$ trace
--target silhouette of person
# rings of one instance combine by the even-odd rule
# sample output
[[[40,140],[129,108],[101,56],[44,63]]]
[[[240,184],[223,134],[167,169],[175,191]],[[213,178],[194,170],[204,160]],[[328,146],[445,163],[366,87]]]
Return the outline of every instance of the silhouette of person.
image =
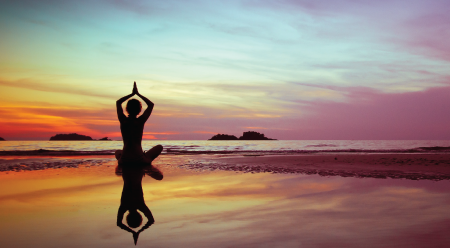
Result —
[[[118,165],[116,169],[116,175],[121,175],[124,182],[120,205],[117,216],[117,226],[133,234],[133,239],[136,246],[139,234],[149,227],[155,222],[152,213],[145,203],[142,185],[142,178],[146,174],[158,180],[162,180],[162,175],[160,171],[151,165],[143,167],[122,166]],[[143,219],[138,210],[144,214],[147,219],[147,223],[141,228],[137,232],[132,229],[141,226]],[[127,211],[129,212],[126,218],[127,225],[123,224],[123,216]]]
[[[124,145],[122,150],[116,150],[115,155],[119,162],[119,165],[129,164],[138,165],[148,165],[162,152],[163,148],[161,145],[157,145],[145,153],[143,152],[142,145],[142,141],[143,131],[145,123],[150,116],[153,109],[154,105],[151,101],[139,93],[135,81],[134,86],[131,94],[125,96],[116,101],[116,105],[118,118],[120,122],[120,127]],[[129,114],[127,118],[123,112],[122,103],[135,95],[139,96],[148,106],[141,116],[137,117],[137,115],[141,112],[142,108],[141,102],[136,99],[132,99],[127,102],[126,109]]]

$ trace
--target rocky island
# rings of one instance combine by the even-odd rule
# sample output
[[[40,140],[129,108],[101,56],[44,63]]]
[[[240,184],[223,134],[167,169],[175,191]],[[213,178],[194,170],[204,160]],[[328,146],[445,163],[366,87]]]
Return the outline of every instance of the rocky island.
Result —
[[[244,132],[242,136],[238,138],[240,139],[238,140],[275,140],[277,139],[273,139],[265,137],[265,135],[261,133],[253,131],[247,131],[249,132]]]
[[[211,138],[208,140],[238,140],[238,138],[237,137],[233,135],[222,134],[218,134],[216,135],[215,135]]]
[[[94,140],[89,136],[82,135],[75,133],[72,133],[68,134],[56,134],[56,135],[51,137],[50,140],[51,141],[65,141],[82,140]]]
[[[208,140],[277,140],[265,137],[265,135],[261,133],[253,131],[247,131],[249,132],[244,132],[243,135],[238,138],[237,137],[233,135],[223,134],[219,134],[215,135],[211,138]]]
[[[6,140],[1,137],[0,138],[0,141],[4,141]]]

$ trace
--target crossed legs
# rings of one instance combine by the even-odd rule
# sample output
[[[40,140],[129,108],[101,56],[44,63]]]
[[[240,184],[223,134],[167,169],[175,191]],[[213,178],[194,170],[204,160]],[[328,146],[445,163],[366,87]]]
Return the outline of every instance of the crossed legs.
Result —
[[[158,157],[161,153],[163,149],[163,146],[161,145],[157,145],[155,146],[146,152],[145,153],[145,157],[151,161],[152,161]]]
[[[163,149],[163,146],[161,145],[157,145],[155,146],[146,152],[144,154],[147,159],[151,162],[158,157],[161,153]],[[115,152],[115,156],[118,161],[121,157],[123,153],[123,151],[121,150],[116,150]]]

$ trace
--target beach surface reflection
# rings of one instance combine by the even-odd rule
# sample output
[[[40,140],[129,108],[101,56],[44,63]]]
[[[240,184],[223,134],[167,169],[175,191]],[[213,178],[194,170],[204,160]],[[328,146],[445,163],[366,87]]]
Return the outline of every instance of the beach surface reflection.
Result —
[[[324,177],[316,175],[258,173],[245,173],[229,171],[195,171],[169,166],[159,166],[164,173],[164,180],[157,181],[148,176],[143,178],[142,185],[146,204],[154,216],[155,223],[142,233],[136,246],[151,247],[444,247],[450,242],[450,181],[360,178],[338,177]],[[0,238],[3,247],[135,247],[132,235],[117,226],[116,221],[123,185],[123,179],[115,174],[115,164],[111,162],[99,166],[18,172],[0,172]]]

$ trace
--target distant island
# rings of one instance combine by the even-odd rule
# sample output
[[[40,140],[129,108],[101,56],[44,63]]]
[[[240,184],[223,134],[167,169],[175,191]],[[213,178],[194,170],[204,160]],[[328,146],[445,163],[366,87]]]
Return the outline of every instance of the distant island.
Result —
[[[218,134],[216,135],[215,135],[211,138],[208,140],[238,140],[238,138],[237,137],[233,135],[222,134]]]
[[[215,135],[211,138],[208,140],[277,140],[265,137],[265,135],[261,133],[253,131],[249,131],[247,132],[243,132],[243,135],[238,138],[237,137],[233,135],[223,134],[219,134]]]
[[[6,140],[1,137],[0,138],[0,141],[4,141]]]
[[[69,133],[71,134],[56,134],[56,135],[51,137],[50,140],[51,141],[53,140],[62,141],[81,140],[94,140],[89,136],[87,136],[74,133]]]
[[[238,140],[275,140],[277,139],[273,139],[265,137],[265,135],[261,133],[253,131],[247,131],[249,132],[244,132],[242,136],[238,138],[240,139]]]
[[[110,141],[112,140],[107,138],[109,137],[105,137],[98,140],[101,141]]]

